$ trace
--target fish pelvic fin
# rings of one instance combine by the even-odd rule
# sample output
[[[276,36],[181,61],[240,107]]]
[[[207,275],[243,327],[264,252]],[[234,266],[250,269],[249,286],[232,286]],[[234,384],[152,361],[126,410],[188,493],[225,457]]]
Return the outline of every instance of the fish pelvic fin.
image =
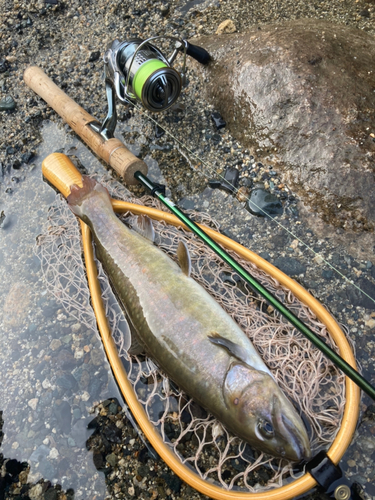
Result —
[[[131,229],[132,229],[145,238],[153,242],[155,241],[155,234],[154,227],[152,221],[148,216],[142,215],[137,215],[139,216],[134,216],[130,218],[129,222]]]
[[[210,341],[212,343],[223,348],[228,351],[228,353],[243,363],[247,365],[252,369],[252,364],[248,354],[245,348],[241,346],[222,336],[216,332],[212,332],[208,338]]]
[[[181,241],[180,241],[178,245],[177,252],[178,261],[181,268],[181,269],[186,276],[190,277],[191,273],[191,259],[189,251],[187,246],[185,242]]]
[[[67,199],[70,209],[78,216],[82,218],[83,214],[84,216],[82,205],[84,201],[94,196],[100,195],[102,199],[104,199],[111,207],[110,197],[107,189],[95,180],[87,176],[82,176],[82,187],[75,184],[71,186],[71,192]]]

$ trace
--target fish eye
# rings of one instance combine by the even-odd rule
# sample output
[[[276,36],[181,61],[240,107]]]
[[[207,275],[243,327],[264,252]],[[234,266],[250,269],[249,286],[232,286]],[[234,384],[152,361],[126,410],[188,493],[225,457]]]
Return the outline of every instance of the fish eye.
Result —
[[[266,438],[270,438],[274,436],[274,428],[272,425],[269,421],[263,420],[264,421],[260,421],[258,425],[260,433]]]

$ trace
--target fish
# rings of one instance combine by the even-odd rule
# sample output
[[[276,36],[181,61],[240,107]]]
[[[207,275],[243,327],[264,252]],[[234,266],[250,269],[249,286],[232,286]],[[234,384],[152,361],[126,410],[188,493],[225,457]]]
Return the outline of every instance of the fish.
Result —
[[[132,336],[131,353],[146,353],[172,380],[196,402],[217,418],[227,429],[257,450],[272,456],[296,462],[307,460],[311,454],[309,439],[303,421],[293,405],[279,387],[270,371],[243,330],[202,286],[191,277],[191,261],[187,245],[181,241],[178,246],[176,262],[154,244],[155,235],[151,219],[139,215],[134,227],[128,227],[114,213],[107,189],[90,177],[82,176],[82,188],[74,184],[67,199],[70,209],[91,228],[94,240],[96,256],[101,262],[119,301],[126,313]]]

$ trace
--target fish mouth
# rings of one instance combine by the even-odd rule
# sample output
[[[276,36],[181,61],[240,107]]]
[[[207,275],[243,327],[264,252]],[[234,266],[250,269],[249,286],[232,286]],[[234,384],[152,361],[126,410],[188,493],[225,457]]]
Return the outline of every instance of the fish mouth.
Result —
[[[311,452],[309,443],[308,438],[305,432],[298,429],[296,434],[296,425],[293,425],[289,419],[283,415],[282,417],[282,421],[286,430],[287,430],[289,435],[290,441],[288,445],[285,457],[292,461],[299,462],[303,461],[307,461],[311,456]]]

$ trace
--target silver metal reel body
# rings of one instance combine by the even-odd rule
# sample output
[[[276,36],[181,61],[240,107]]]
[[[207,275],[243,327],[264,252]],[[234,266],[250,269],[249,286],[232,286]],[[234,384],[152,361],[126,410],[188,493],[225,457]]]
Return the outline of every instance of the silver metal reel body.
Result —
[[[108,113],[101,127],[94,127],[107,139],[113,137],[117,121],[115,97],[122,103],[135,102],[140,101],[145,108],[152,112],[165,111],[175,102],[179,95],[182,87],[186,80],[185,74],[186,70],[186,57],[188,42],[179,38],[168,36],[157,36],[144,40],[137,38],[124,41],[115,40],[104,55],[106,92],[108,104]],[[141,66],[152,59],[162,61],[165,66],[151,73],[143,86],[141,96],[136,95],[133,85],[135,75]],[[159,39],[168,39],[175,42],[175,47],[170,57],[166,58],[161,51],[149,42]],[[172,66],[175,59],[182,50],[184,56],[182,73],[178,73]]]

